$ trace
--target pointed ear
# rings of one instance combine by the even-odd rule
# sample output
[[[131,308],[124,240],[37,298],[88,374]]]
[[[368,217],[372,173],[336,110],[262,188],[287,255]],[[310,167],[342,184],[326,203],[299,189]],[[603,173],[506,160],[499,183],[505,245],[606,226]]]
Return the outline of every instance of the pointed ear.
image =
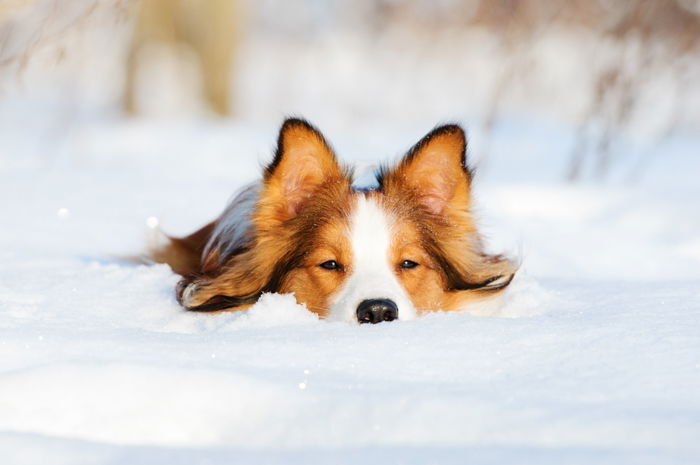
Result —
[[[347,179],[344,170],[340,167],[332,150],[321,133],[309,123],[302,119],[290,118],[285,121],[280,130],[277,147],[273,161],[266,167],[264,177],[264,187],[261,197],[262,202],[272,208],[277,219],[282,221],[295,217],[303,205],[319,187],[327,183]]]
[[[433,130],[412,147],[397,167],[382,178],[381,183],[388,179],[396,186],[404,186],[410,188],[418,198],[419,203],[433,214],[440,215],[453,208],[468,208],[471,177],[471,173],[466,166],[466,138],[465,133],[459,125],[444,125]]]

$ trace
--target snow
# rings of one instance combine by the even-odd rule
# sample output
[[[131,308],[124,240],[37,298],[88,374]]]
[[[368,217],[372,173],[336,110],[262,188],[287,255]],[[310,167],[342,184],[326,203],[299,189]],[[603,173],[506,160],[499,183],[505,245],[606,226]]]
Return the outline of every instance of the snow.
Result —
[[[55,36],[92,2],[82,1],[60,11],[38,31],[50,39],[37,44],[25,69],[23,59],[0,68],[0,366],[0,464],[361,464],[700,464],[700,237],[698,123],[697,48],[680,62],[653,61],[629,124],[617,130],[607,176],[595,178],[595,157],[587,158],[578,183],[564,182],[579,126],[591,100],[595,75],[639,40],[615,41],[575,30],[547,30],[511,57],[498,36],[480,29],[431,31],[429,38],[398,27],[379,35],[365,31],[367,2],[358,6],[257,2],[240,54],[235,95],[237,118],[228,120],[183,117],[197,107],[186,70],[174,77],[170,68],[157,69],[145,89],[161,119],[123,119],[117,116],[129,28],[107,1],[81,24]],[[157,228],[174,235],[189,233],[221,213],[232,193],[258,178],[271,153],[283,115],[305,116],[320,127],[342,158],[366,174],[368,168],[394,160],[436,124],[456,120],[468,127],[471,161],[478,167],[475,187],[476,208],[491,251],[519,255],[523,266],[505,295],[466,314],[435,313],[412,320],[370,326],[320,320],[288,295],[267,294],[248,312],[201,314],[185,312],[175,303],[174,287],[179,278],[165,265],[137,265],[126,259],[140,253]],[[23,26],[2,51],[3,57],[29,50],[44,9],[15,22]],[[509,72],[519,77],[503,95],[496,91]],[[496,98],[500,109],[494,126],[483,125]],[[594,136],[605,121],[593,121]]]
[[[264,127],[241,123],[105,121],[74,126],[68,139],[34,141],[25,130],[2,127],[3,151],[0,166],[0,355],[0,453],[5,464],[64,463],[605,463],[697,463],[700,457],[700,251],[696,143],[692,136],[673,138],[635,183],[563,184],[556,160],[568,129],[562,126],[540,132],[524,130],[533,122],[517,121],[495,132],[491,157],[476,178],[478,210],[494,251],[506,248],[522,256],[522,269],[505,298],[468,314],[435,313],[410,321],[372,326],[322,321],[287,295],[266,294],[249,312],[209,314],[186,313],[175,302],[173,288],[178,279],[165,265],[135,265],[122,258],[140,252],[154,225],[174,234],[186,233],[218,214],[233,191],[259,176],[261,163],[268,159],[278,122]],[[420,137],[420,132],[367,126],[357,133],[382,142],[374,149],[390,156]],[[341,158],[364,166],[391,159],[364,154],[361,143],[336,143]],[[27,150],[21,140],[46,145],[46,152]],[[479,129],[472,132],[472,147],[479,145]]]

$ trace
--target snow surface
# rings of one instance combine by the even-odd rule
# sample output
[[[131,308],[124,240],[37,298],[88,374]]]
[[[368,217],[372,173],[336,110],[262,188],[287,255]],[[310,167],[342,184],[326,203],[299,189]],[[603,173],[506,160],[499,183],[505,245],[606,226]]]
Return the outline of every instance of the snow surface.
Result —
[[[175,234],[187,233],[217,215],[235,189],[255,179],[270,154],[278,122],[262,127],[240,123],[111,121],[71,126],[67,134],[57,125],[27,129],[15,115],[2,115],[0,155],[0,462],[4,464],[161,463],[474,463],[591,464],[700,463],[700,230],[698,137],[678,135],[659,146],[631,182],[626,182],[629,172],[613,172],[608,183],[571,185],[561,182],[572,130],[527,120],[500,124],[477,180],[476,195],[482,222],[494,250],[508,249],[523,256],[522,270],[502,301],[473,315],[436,313],[415,320],[372,326],[322,321],[286,295],[266,295],[248,313],[189,314],[177,306],[172,291],[178,278],[165,265],[139,266],[120,259],[143,249],[150,224]],[[345,127],[340,123],[318,121],[344,160],[364,165],[392,159],[431,128]],[[481,141],[478,128],[471,135],[476,154]]]

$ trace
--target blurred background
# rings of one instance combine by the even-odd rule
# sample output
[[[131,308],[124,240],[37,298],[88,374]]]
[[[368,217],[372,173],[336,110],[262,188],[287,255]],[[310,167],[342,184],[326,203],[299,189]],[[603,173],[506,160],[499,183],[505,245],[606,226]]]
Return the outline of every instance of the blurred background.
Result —
[[[566,181],[635,182],[675,137],[695,136],[700,128],[700,2],[696,0],[293,0],[0,0],[0,155],[25,162],[76,152],[76,143],[85,145],[85,128],[98,122],[125,125],[141,122],[208,122],[217,126],[231,121],[254,127],[276,128],[285,115],[302,115],[371,159],[388,135],[395,141],[405,132],[411,135],[391,155],[405,148],[416,136],[440,122],[456,120],[466,124],[472,136],[472,162],[487,170],[498,161],[499,148],[493,142],[500,132],[531,136],[549,145],[548,156],[523,161],[549,163],[551,176]]]

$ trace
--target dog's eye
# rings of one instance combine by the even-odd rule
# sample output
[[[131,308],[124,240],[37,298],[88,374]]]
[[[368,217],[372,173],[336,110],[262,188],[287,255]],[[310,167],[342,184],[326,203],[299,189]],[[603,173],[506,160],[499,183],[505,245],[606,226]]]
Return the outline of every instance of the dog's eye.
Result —
[[[413,261],[409,260],[404,260],[398,265],[403,269],[409,269],[417,267],[419,264]]]
[[[340,270],[342,269],[342,265],[341,265],[337,262],[334,260],[330,260],[320,264],[319,266],[327,270]]]

